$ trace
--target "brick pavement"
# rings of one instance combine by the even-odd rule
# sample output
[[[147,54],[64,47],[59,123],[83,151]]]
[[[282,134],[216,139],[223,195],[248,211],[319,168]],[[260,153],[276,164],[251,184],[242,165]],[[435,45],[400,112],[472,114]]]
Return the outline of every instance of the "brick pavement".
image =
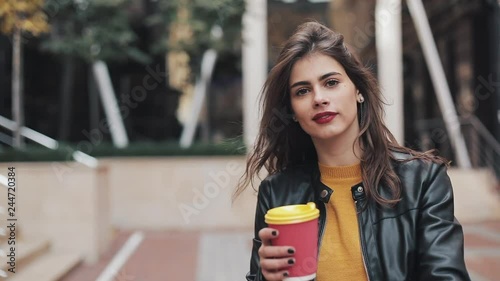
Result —
[[[469,224],[464,224],[465,242],[465,254],[467,266],[473,280],[478,281],[495,281],[500,279],[500,221],[488,222]]]
[[[251,247],[252,230],[228,230],[213,232],[185,232],[145,231],[145,240],[117,275],[114,281],[168,281],[173,280],[196,281],[227,281],[244,280],[244,275],[247,269],[249,255]],[[500,272],[500,221],[464,224],[465,242],[465,254],[467,266],[473,281],[492,281],[499,280]],[[99,263],[93,266],[82,265],[70,272],[62,281],[86,281],[95,280],[100,273],[132,232],[128,231],[118,231],[109,250],[105,253]]]

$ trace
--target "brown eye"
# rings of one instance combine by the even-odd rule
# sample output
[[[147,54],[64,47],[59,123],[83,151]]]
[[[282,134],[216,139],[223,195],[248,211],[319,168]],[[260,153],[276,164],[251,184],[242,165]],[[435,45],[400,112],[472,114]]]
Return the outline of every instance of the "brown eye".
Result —
[[[338,84],[339,82],[336,80],[333,79],[326,81],[326,86],[328,87],[332,87]]]
[[[297,97],[298,96],[300,96],[306,94],[308,91],[308,89],[304,88],[302,88],[300,89],[296,92]]]

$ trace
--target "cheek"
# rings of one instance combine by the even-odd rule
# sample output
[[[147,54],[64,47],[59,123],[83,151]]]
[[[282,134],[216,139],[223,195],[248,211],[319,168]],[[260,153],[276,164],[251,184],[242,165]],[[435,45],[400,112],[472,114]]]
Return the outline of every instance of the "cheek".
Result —
[[[304,111],[303,107],[300,102],[294,101],[291,102],[291,107],[292,113],[296,115],[298,118],[298,115],[302,115]]]
[[[344,116],[349,120],[356,118],[357,114],[357,105],[358,107],[357,101],[350,98],[344,100],[342,105]]]

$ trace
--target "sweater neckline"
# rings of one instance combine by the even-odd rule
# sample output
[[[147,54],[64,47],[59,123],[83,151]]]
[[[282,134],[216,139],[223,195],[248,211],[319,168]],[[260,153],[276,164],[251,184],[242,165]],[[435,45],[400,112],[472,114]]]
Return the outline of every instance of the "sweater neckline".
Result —
[[[318,162],[319,170],[322,178],[327,179],[350,179],[354,178],[359,179],[362,177],[361,166],[361,162],[353,165],[343,166],[329,166],[322,164]]]

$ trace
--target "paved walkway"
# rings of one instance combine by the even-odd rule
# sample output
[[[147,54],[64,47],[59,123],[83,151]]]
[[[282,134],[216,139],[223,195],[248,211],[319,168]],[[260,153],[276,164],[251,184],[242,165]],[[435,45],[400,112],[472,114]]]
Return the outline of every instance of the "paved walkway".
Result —
[[[465,241],[465,254],[467,266],[473,281],[494,281],[499,280],[500,272],[500,221],[495,222],[488,222],[464,225]]]
[[[213,232],[157,232],[149,231],[145,232],[145,238],[141,245],[124,266],[121,271],[117,273],[114,281],[168,281],[172,280],[195,281],[227,281],[244,280],[244,276],[248,268],[248,262],[251,249],[252,230],[228,230]],[[466,252],[465,250],[466,262],[473,281],[492,281],[499,280],[500,272],[500,221],[464,224]],[[104,255],[99,263],[93,266],[82,265],[68,274],[62,281],[84,281],[95,280],[104,269],[114,255],[125,242],[132,232],[128,231],[119,231],[108,252]]]

